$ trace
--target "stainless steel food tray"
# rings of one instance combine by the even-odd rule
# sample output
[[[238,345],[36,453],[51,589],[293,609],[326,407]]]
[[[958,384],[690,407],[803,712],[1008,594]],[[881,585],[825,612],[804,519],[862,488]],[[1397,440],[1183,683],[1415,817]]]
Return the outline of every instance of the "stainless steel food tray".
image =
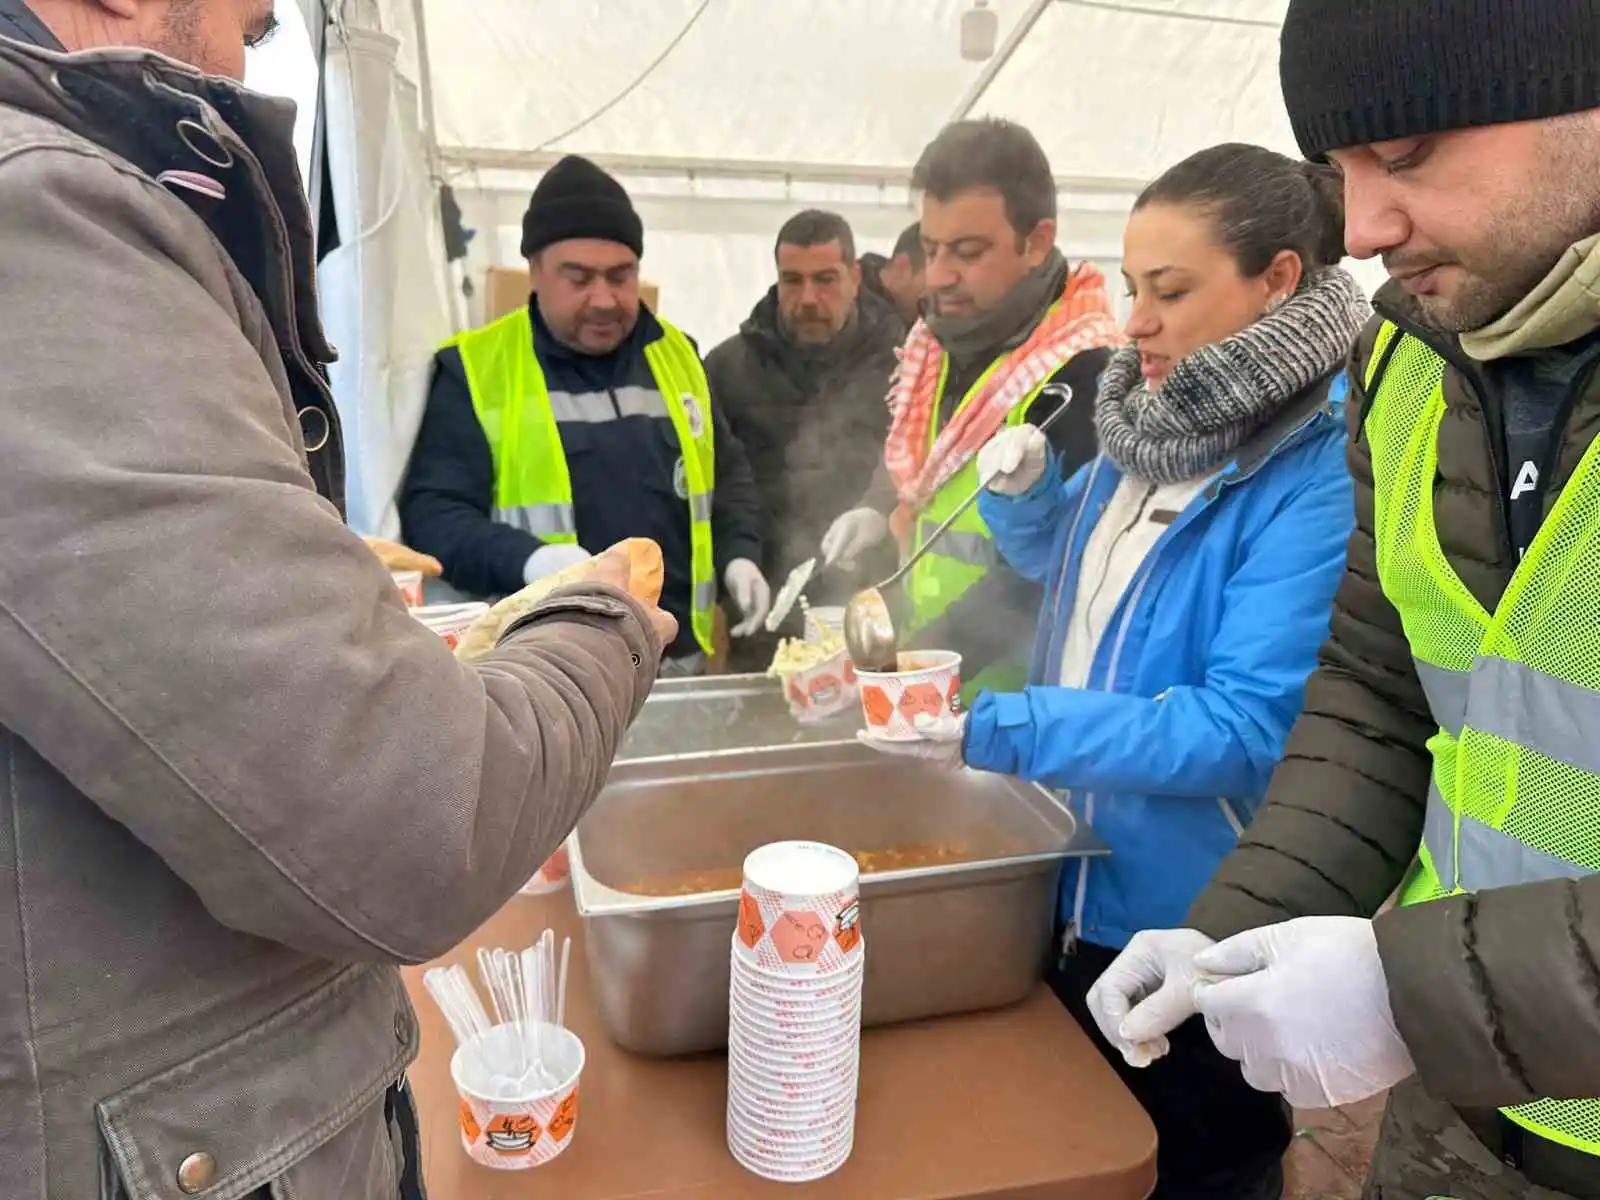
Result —
[[[863,723],[858,706],[829,721],[814,725],[801,725],[792,717],[779,682],[757,674],[659,680],[624,741],[618,761],[720,753],[807,744],[825,744],[852,741]]]
[[[968,771],[948,772],[882,756],[851,742],[619,764],[570,843],[574,898],[585,925],[591,982],[606,1030],[626,1049],[660,1057],[720,1049],[726,1044],[730,943],[737,911],[738,886],[682,896],[644,896],[617,887],[681,873],[738,869],[749,850],[773,840],[818,839],[855,852],[965,842],[974,861],[863,874],[863,926],[868,950],[863,1023],[877,1025],[1006,1005],[1026,997],[1040,978],[1049,952],[1060,862],[1070,856],[1104,853],[1104,846],[1049,791],[1004,777]]]

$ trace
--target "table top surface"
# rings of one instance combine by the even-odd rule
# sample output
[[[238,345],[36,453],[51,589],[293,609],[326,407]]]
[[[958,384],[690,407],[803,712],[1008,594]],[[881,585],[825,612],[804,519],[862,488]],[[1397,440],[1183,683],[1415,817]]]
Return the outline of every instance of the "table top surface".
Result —
[[[497,1172],[477,1166],[461,1150],[457,1098],[448,1067],[454,1044],[449,1029],[421,983],[422,967],[404,972],[422,1024],[422,1052],[409,1074],[420,1111],[426,1181],[432,1200],[480,1200],[547,1195],[570,1200],[730,1200],[750,1197],[819,1195],[839,1200],[928,1200],[954,1198],[1141,1200],[1155,1184],[1155,1133],[1146,1115],[1047,988],[1006,1010],[869,1030],[864,1033],[854,1152],[842,1170],[820,1182],[802,1185],[771,1184],[745,1171],[728,1153],[725,1139],[726,1059],[720,1054],[662,1061],[624,1052],[607,1038],[590,995],[581,924],[568,890],[545,897],[517,897],[443,962],[471,965],[477,946],[524,948],[547,927],[574,940],[567,1016],[587,1050],[579,1123],[566,1153],[532,1172]]]

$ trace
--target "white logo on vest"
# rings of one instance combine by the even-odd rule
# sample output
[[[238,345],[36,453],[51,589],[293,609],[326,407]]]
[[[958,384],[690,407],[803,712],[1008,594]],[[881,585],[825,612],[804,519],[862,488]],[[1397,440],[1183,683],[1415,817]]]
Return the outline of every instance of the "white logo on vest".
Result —
[[[686,500],[689,495],[686,466],[684,458],[680,456],[677,460],[674,468],[673,487],[677,498]]]
[[[1531,459],[1523,463],[1517,475],[1510,492],[1510,499],[1514,501],[1520,498],[1524,494],[1537,488],[1539,475],[1537,466]]]
[[[705,426],[705,419],[700,406],[695,397],[689,393],[683,393],[680,399],[685,411],[687,423],[692,437],[697,438],[702,436]]]

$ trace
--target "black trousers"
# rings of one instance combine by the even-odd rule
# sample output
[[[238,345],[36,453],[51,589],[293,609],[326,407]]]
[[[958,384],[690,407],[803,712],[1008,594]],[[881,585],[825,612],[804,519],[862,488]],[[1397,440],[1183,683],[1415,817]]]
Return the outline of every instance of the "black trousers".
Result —
[[[1199,1018],[1189,1021],[1170,1036],[1171,1053],[1147,1068],[1133,1069],[1101,1035],[1086,1007],[1087,991],[1118,953],[1112,949],[1079,942],[1072,953],[1061,958],[1048,977],[1048,983],[1151,1118],[1158,1135],[1158,1183],[1151,1200],[1279,1200],[1284,1188],[1283,1159],[1293,1135],[1292,1110],[1279,1096],[1258,1091],[1244,1081],[1238,1064],[1218,1053]]]

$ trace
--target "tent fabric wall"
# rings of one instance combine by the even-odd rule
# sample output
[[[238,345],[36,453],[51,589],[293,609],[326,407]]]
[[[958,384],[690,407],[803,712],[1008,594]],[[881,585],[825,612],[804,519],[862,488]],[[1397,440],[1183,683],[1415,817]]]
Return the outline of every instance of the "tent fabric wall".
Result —
[[[645,275],[661,287],[661,309],[708,347],[732,332],[771,280],[771,241],[783,219],[804,206],[834,207],[854,223],[862,249],[884,249],[914,214],[907,188],[911,164],[938,129],[958,115],[1003,115],[1030,127],[1047,151],[1062,193],[1061,244],[1070,257],[1093,259],[1116,279],[1123,219],[1139,189],[1165,167],[1203,146],[1236,139],[1294,152],[1277,82],[1277,39],[1287,0],[992,0],[1002,52],[985,64],[961,59],[956,28],[971,0],[494,0],[336,0],[345,24],[380,30],[392,41],[392,63],[353,70],[350,52],[333,38],[329,75],[359,85],[341,102],[330,97],[328,137],[335,171],[352,146],[365,146],[334,189],[360,234],[343,261],[324,266],[324,289],[335,342],[349,356],[336,375],[336,393],[353,435],[352,519],[365,529],[393,530],[392,491],[410,448],[429,354],[443,332],[476,322],[479,304],[461,293],[482,285],[486,266],[513,264],[522,209],[538,175],[566,151],[586,154],[617,172],[639,205],[646,227]],[[428,181],[453,186],[469,228],[478,230],[466,260],[445,267]],[[414,120],[399,98],[403,80],[419,84],[422,112]],[[374,175],[391,171],[386,191],[373,191]],[[1358,272],[1370,286],[1382,273],[1370,266]],[[381,231],[372,223],[394,207]]]
[[[421,418],[433,351],[452,331],[441,271],[443,249],[416,85],[397,72],[399,40],[385,33],[340,21],[329,30],[325,93],[331,189],[340,243],[319,265],[326,331],[340,356],[329,372],[344,431],[348,462],[346,499],[350,524],[361,532],[392,537],[400,531],[395,498]]]

